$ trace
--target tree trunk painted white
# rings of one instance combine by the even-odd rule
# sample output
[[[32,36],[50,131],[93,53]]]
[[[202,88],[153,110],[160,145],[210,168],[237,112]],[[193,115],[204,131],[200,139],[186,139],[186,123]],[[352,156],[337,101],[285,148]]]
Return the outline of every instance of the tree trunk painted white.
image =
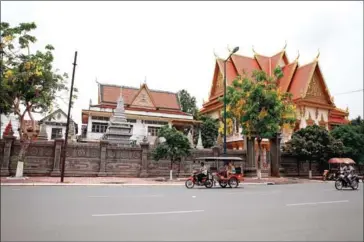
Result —
[[[173,170],[170,170],[170,180],[173,180]]]
[[[261,147],[261,139],[258,138],[258,157],[256,166],[257,168],[257,175],[258,179],[261,179],[262,178],[261,169],[261,154],[262,156]]]
[[[257,175],[258,179],[261,179],[262,177],[261,169],[257,169]]]
[[[16,173],[15,177],[20,178],[24,177],[23,176],[23,174],[24,162],[18,161],[17,164]]]
[[[312,179],[312,170],[309,170],[309,179]]]

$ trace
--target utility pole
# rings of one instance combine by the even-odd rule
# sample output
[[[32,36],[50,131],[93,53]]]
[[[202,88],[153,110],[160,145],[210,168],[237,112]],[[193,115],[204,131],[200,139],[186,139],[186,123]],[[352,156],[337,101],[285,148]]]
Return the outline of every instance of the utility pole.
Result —
[[[224,134],[223,151],[223,156],[227,157],[227,145],[226,141],[227,131],[227,122],[226,117],[227,119],[226,108],[227,105],[226,100],[227,80],[226,76],[227,76],[226,66],[226,62],[231,58],[231,56],[239,50],[239,47],[235,47],[234,49],[230,51],[229,55],[224,61],[223,59],[224,67]]]
[[[66,154],[68,139],[69,125],[70,119],[70,115],[72,103],[73,89],[74,83],[75,71],[77,60],[77,50],[75,53],[73,67],[72,79],[71,86],[69,102],[68,110],[67,121],[65,137],[64,146],[62,150],[62,157],[61,176],[61,183],[65,182],[64,181],[65,163],[66,158]]]

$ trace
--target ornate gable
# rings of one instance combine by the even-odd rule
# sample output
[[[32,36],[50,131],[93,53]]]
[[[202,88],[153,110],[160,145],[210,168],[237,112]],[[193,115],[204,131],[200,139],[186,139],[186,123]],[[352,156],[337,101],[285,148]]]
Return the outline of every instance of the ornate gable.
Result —
[[[327,89],[326,88],[317,71],[315,71],[308,85],[305,97],[306,101],[308,99],[314,101],[324,104],[331,104],[331,102],[329,98],[329,95],[325,89]]]
[[[223,91],[223,76],[217,61],[216,60],[215,70],[212,85],[209,95],[209,99],[213,98],[215,96]]]
[[[155,108],[155,106],[151,96],[150,96],[148,91],[145,85],[143,85],[135,97],[131,104],[131,106],[145,107],[148,108]]]
[[[223,90],[223,81],[224,79],[222,74],[221,71],[218,71],[217,77],[216,80],[215,90],[214,95],[215,95],[222,92]]]

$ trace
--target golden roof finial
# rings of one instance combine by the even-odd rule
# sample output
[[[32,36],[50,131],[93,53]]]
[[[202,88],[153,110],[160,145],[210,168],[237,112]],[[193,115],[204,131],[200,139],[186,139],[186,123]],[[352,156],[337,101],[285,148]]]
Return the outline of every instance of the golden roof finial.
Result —
[[[348,105],[345,110],[347,113],[349,112]]]
[[[232,52],[230,47],[229,46],[228,44],[227,47],[227,48],[229,52]]]
[[[219,59],[218,55],[216,53],[214,48],[213,51],[213,52],[216,59]]]
[[[257,53],[255,52],[254,45],[252,46],[252,50],[255,56]]]
[[[295,62],[298,62],[299,56],[300,58],[300,53],[298,49],[298,53],[297,56],[295,60]]]
[[[287,41],[285,39],[285,44],[283,48],[283,51],[285,51],[287,46]]]
[[[318,53],[315,59],[317,61],[320,55],[320,50],[318,48]]]

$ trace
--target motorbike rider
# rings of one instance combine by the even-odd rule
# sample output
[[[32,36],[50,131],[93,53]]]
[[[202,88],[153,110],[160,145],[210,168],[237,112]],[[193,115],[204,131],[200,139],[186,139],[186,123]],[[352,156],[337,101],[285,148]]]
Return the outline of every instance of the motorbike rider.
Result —
[[[231,174],[235,174],[235,168],[233,164],[231,163],[233,162],[229,162],[227,172],[227,176],[228,178]]]
[[[347,179],[349,180],[349,184],[351,184],[351,180],[353,175],[354,175],[354,170],[355,170],[353,166],[351,164],[347,164],[348,168],[347,169]]]
[[[202,182],[202,180],[206,175],[207,177],[207,168],[204,163],[205,162],[201,162],[200,172],[197,176],[197,178],[198,182]]]
[[[353,175],[354,171],[354,169],[352,165],[346,162],[345,161],[344,167],[342,169],[343,175],[344,173],[344,179],[348,182],[349,186],[351,183],[351,179]]]

